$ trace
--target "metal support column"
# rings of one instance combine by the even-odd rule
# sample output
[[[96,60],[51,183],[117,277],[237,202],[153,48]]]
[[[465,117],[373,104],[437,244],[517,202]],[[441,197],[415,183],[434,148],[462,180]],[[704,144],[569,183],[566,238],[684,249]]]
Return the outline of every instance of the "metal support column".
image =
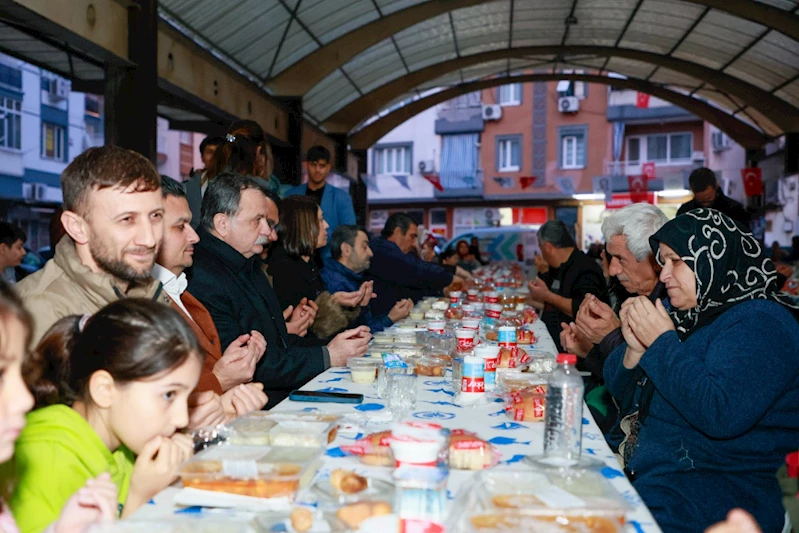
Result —
[[[367,174],[367,150],[352,150],[353,155],[357,156],[358,164],[357,181],[351,187],[351,194],[353,201],[354,208],[356,216],[356,223],[362,227],[367,228],[367,216],[368,212],[367,197],[367,185],[362,177]]]
[[[129,60],[137,65],[133,67],[106,65],[105,106],[105,142],[137,151],[157,164],[157,112],[158,90],[157,53],[158,17],[157,0],[134,0],[129,3],[128,24],[129,31],[128,46]]]
[[[288,108],[287,119],[287,141],[290,146],[290,149],[284,151],[288,159],[284,168],[286,169],[285,183],[296,185],[300,184],[302,176],[302,162],[304,157],[303,150],[303,114],[302,97],[280,97],[279,100]]]
[[[788,177],[799,173],[799,132],[792,133],[786,133],[785,138],[785,145],[784,176]]]

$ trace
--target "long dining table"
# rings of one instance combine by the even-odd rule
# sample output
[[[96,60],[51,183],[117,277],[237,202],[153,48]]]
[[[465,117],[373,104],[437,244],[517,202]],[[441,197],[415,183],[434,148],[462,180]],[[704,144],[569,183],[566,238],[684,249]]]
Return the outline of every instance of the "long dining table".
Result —
[[[504,469],[520,468],[526,457],[543,453],[544,422],[515,422],[508,417],[500,400],[493,400],[477,406],[461,406],[456,403],[451,383],[451,369],[442,377],[417,376],[417,400],[415,409],[405,416],[411,419],[435,423],[447,428],[472,431],[499,451],[499,463]],[[385,400],[378,396],[376,384],[353,384],[348,368],[333,367],[327,370],[303,386],[301,390],[363,394],[364,399],[362,404],[310,403],[285,400],[272,409],[276,412],[295,412],[337,414],[350,423],[341,427],[335,439],[325,451],[315,479],[324,478],[334,469],[345,468],[370,476],[391,480],[391,468],[364,465],[355,457],[348,455],[342,448],[366,434],[391,427],[392,417]],[[600,469],[602,476],[613,486],[629,505],[627,516],[627,530],[633,532],[655,533],[661,531],[648,509],[624,473],[588,409],[583,407],[582,454],[603,464]],[[200,514],[232,516],[236,511],[219,511],[195,505],[187,506],[175,504],[176,498],[180,493],[180,482],[176,482],[133,516],[137,519],[164,519],[177,514]],[[475,479],[476,471],[450,470],[447,487],[447,498],[452,500]],[[555,345],[544,324],[539,320],[531,326],[537,338],[535,349],[555,354]],[[312,497],[307,489],[298,493],[298,501]],[[380,353],[377,347],[373,356],[379,357]]]

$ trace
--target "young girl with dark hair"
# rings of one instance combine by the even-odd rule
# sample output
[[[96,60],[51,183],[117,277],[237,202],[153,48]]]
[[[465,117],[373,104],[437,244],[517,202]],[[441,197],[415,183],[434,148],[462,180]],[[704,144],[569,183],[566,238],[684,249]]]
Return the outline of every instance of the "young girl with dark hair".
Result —
[[[95,476],[108,472],[119,491],[120,516],[128,516],[175,480],[178,467],[192,455],[193,447],[190,437],[177,432],[189,423],[188,400],[199,379],[202,360],[195,335],[177,312],[159,303],[145,300],[125,299],[109,305],[90,317],[67,316],[52,327],[36,349],[44,369],[33,386],[37,407],[27,418],[27,426],[18,439],[14,466],[17,485],[9,502],[23,532],[39,532],[54,519],[70,495]]]
[[[26,424],[25,415],[33,407],[34,401],[23,379],[23,375],[35,378],[39,372],[38,361],[26,355],[32,332],[32,319],[17,296],[6,283],[0,282],[0,462],[6,463],[13,457],[15,441]],[[49,524],[48,532],[69,533],[83,531],[92,524],[113,521],[117,513],[116,503],[117,491],[108,474],[102,473],[96,476],[87,477],[48,514],[48,520],[42,523],[42,529]],[[0,499],[0,531],[7,533],[18,533],[17,526],[4,501]],[[2,479],[3,488],[2,493],[12,492],[15,479],[13,475],[4,475]],[[5,465],[4,470],[13,472],[11,465]]]

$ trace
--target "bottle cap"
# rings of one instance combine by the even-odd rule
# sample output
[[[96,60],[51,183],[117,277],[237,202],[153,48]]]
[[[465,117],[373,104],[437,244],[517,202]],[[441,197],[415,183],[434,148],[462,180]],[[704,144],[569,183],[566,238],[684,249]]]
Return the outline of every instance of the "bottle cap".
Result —
[[[576,365],[577,360],[577,356],[573,354],[568,354],[562,353],[557,355],[557,359],[556,360],[557,364],[564,364],[564,363],[572,365]]]

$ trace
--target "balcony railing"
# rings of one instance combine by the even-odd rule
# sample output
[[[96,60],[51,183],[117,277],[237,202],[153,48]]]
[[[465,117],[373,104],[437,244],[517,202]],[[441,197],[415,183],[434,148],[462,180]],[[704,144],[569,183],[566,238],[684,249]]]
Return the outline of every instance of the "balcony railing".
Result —
[[[605,171],[605,175],[620,176],[641,175],[643,172],[643,166],[647,161],[610,161],[606,160],[604,165]],[[689,172],[702,164],[688,160],[679,160],[670,162],[655,162],[655,173],[656,177],[661,177],[666,174],[673,174],[685,171]]]

